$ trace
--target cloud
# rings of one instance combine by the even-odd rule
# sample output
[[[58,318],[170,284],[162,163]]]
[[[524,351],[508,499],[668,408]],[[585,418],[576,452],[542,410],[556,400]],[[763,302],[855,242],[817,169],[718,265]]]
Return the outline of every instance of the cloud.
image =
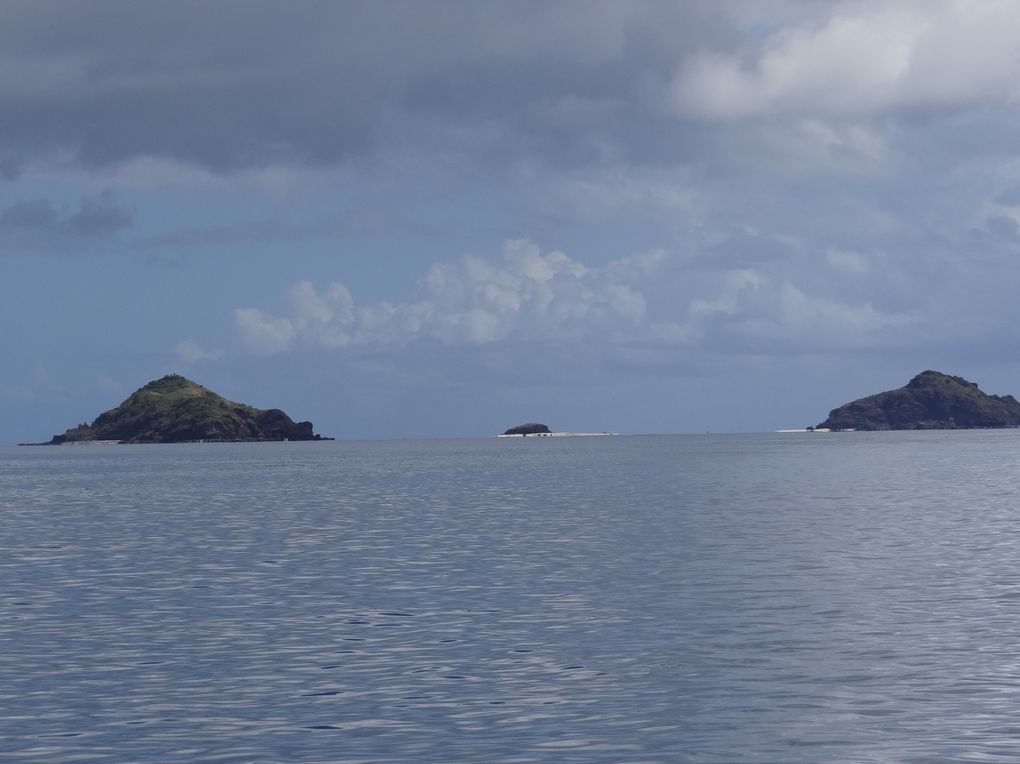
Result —
[[[650,137],[633,135],[635,112],[652,115],[659,107],[647,101],[648,81],[675,67],[692,44],[724,40],[728,22],[707,2],[672,3],[665,0],[592,0],[550,4],[528,0],[510,5],[434,0],[428,4],[364,1],[286,5],[267,1],[207,3],[190,0],[143,8],[130,0],[106,0],[91,8],[53,0],[11,3],[0,29],[0,98],[6,107],[0,127],[0,161],[16,169],[56,161],[98,169],[139,162],[198,167],[227,174],[282,165],[317,166],[366,161],[373,156],[484,155],[501,162],[526,153],[554,163],[574,164],[648,145]]]
[[[880,312],[871,303],[849,304],[832,298],[809,295],[793,284],[783,283],[772,296],[776,303],[767,310],[757,312],[741,311],[744,316],[740,324],[744,334],[751,340],[779,341],[785,344],[798,344],[805,348],[814,347],[820,337],[830,349],[843,349],[849,347],[874,347],[882,343],[882,334],[911,326],[917,320],[909,315]]]
[[[271,354],[283,351],[289,348],[296,335],[296,330],[293,322],[287,319],[275,318],[265,315],[260,309],[249,308],[234,310],[234,316],[235,324],[247,346],[255,352],[261,354]]]
[[[131,210],[119,203],[111,194],[105,192],[80,199],[75,206],[59,206],[47,199],[36,199],[16,203],[0,210],[0,229],[17,232],[62,234],[67,236],[96,238],[114,235],[134,224],[134,216]]]
[[[222,351],[214,351],[207,350],[192,339],[184,339],[177,343],[173,350],[173,355],[178,361],[188,364],[193,364],[207,360],[219,360],[223,355]]]
[[[1020,10],[1015,4],[998,0],[904,0],[883,2],[838,2],[827,18],[776,30],[754,53],[709,51],[692,57],[680,67],[673,85],[673,104],[678,114],[724,120],[773,115],[792,115],[855,118],[928,109],[955,109],[983,103],[1016,103],[1020,70]]]
[[[268,1],[203,3],[192,0],[143,8],[129,0],[103,0],[101,11],[51,0],[15,3],[6,10],[0,40],[0,95],[6,111],[0,125],[0,166],[51,177],[76,170],[124,184],[213,184],[222,177],[274,187],[322,170],[359,170],[377,177],[458,175],[468,168],[529,173],[538,188],[551,179],[567,187],[585,215],[608,203],[663,209],[696,207],[698,173],[715,176],[730,166],[745,170],[770,161],[770,173],[791,166],[848,172],[885,164],[896,155],[896,130],[881,117],[939,115],[975,106],[1015,105],[1020,78],[1020,9],[1003,0],[835,0],[831,2],[604,0],[557,3],[480,4],[454,0],[283,5]],[[628,185],[628,173],[613,190],[610,177],[620,168],[661,168],[653,186]],[[591,172],[567,179],[563,172],[579,167]],[[752,130],[725,129],[751,121]]]
[[[398,346],[433,341],[452,346],[492,346],[584,348],[595,354],[612,354],[635,346],[658,347],[663,357],[683,347],[729,347],[742,352],[758,341],[841,347],[861,345],[887,333],[894,342],[914,321],[908,314],[877,308],[871,301],[847,302],[827,286],[822,293],[811,294],[811,275],[800,274],[800,286],[790,277],[792,254],[759,263],[754,267],[733,267],[724,262],[712,265],[653,251],[628,256],[596,268],[556,251],[544,253],[530,240],[507,241],[500,258],[465,257],[458,261],[432,264],[423,277],[417,300],[358,305],[347,288],[337,281],[320,290],[308,281],[298,282],[288,290],[289,313],[281,317],[253,307],[234,310],[235,327],[250,350],[263,354],[283,352],[301,346],[327,349]],[[830,259],[839,268],[861,271],[861,259],[845,252]]]
[[[308,281],[297,282],[287,293],[291,309],[289,317],[275,317],[253,307],[234,311],[235,323],[249,347],[259,352],[278,352],[299,341],[326,347],[399,343],[427,339],[452,344],[484,344],[508,339],[545,341],[577,339],[595,331],[612,332],[647,319],[643,294],[628,283],[630,266],[622,260],[605,269],[591,269],[557,251],[542,254],[537,246],[526,240],[508,241],[498,262],[471,256],[452,263],[438,263],[430,267],[423,278],[421,299],[404,303],[383,302],[358,307],[348,289],[337,281],[320,291]]]
[[[895,163],[920,151],[913,128],[896,119],[923,115],[937,121],[967,107],[1011,108],[1020,74],[1020,13],[1014,4],[995,0],[914,0],[674,2],[655,0],[482,4],[453,0],[282,5],[262,0],[211,4],[191,0],[144,9],[129,0],[103,0],[101,12],[51,0],[13,4],[0,31],[0,93],[6,116],[0,123],[0,165],[43,178],[84,176],[127,187],[183,185],[213,189],[222,181],[268,189],[301,187],[302,179],[337,173],[345,184],[356,178],[463,182],[466,174],[504,172],[526,193],[554,198],[560,214],[596,220],[605,208],[634,217],[702,214],[703,184],[726,175],[861,174],[900,170]],[[958,147],[961,136],[937,136],[929,151]],[[982,146],[981,124],[960,127]]]
[[[82,199],[77,209],[63,221],[63,229],[76,235],[89,236],[105,236],[112,235],[133,225],[134,217],[129,209],[119,204],[108,194],[102,194],[96,197]]]
[[[0,226],[7,228],[22,229],[39,229],[48,230],[59,228],[62,222],[59,213],[56,208],[50,201],[41,199],[16,203],[0,211]]]
[[[826,258],[829,264],[836,270],[848,274],[856,276],[860,276],[868,274],[872,268],[870,260],[865,254],[857,252],[836,250],[831,250],[826,253]]]
[[[544,210],[555,210],[560,214],[589,223],[621,218],[695,220],[704,212],[704,196],[692,174],[683,170],[647,169],[634,170],[626,166],[602,166],[590,171],[563,175],[538,189],[539,203]]]

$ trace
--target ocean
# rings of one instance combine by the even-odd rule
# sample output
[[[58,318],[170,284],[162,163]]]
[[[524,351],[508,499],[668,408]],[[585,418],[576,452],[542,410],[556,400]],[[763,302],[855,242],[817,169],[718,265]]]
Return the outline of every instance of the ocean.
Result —
[[[25,448],[0,447],[0,760],[14,762],[439,762],[620,764],[1017,761],[1020,749],[1020,430],[877,433],[834,433]]]

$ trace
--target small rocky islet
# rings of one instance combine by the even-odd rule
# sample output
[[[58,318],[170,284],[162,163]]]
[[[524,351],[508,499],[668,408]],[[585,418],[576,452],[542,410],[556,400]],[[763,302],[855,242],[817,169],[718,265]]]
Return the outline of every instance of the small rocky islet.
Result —
[[[231,401],[178,374],[169,374],[138,389],[117,407],[101,414],[90,424],[81,424],[53,437],[51,441],[35,445],[56,445],[98,442],[113,442],[135,444],[151,443],[301,441],[334,440],[314,433],[312,422],[295,422],[280,409],[260,409]]]
[[[828,430],[863,430],[867,431],[892,430],[1002,428],[1020,428],[1020,403],[1011,395],[989,395],[980,390],[977,384],[962,378],[931,370],[926,370],[917,375],[903,387],[865,397],[833,409],[826,420],[811,429]]]
[[[549,435],[553,433],[548,426],[544,424],[532,422],[517,425],[506,430],[502,435],[509,436],[517,435],[521,436],[538,435]]]

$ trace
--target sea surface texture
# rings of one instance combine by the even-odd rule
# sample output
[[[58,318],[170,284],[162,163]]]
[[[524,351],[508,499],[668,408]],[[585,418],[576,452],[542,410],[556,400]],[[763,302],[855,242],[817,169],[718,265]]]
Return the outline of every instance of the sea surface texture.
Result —
[[[927,432],[80,447],[0,448],[0,760],[14,762],[431,762],[619,764],[1020,761],[1020,431]]]

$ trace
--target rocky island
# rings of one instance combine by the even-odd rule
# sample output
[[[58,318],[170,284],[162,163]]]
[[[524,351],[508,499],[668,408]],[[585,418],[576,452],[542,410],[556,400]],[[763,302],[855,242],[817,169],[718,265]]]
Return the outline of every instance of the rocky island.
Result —
[[[546,424],[530,422],[509,428],[502,435],[507,436],[551,435],[551,430]]]
[[[981,391],[976,383],[936,371],[928,370],[917,375],[904,387],[858,399],[832,410],[828,418],[814,429],[843,430],[890,430],[1000,428],[1020,427],[1020,403],[1011,395],[1000,396],[987,394]]]
[[[508,429],[497,437],[502,438],[525,437],[566,437],[589,436],[603,436],[614,435],[617,433],[609,432],[567,432],[551,431],[547,425],[533,422],[528,422]]]
[[[231,401],[178,374],[171,374],[144,385],[117,407],[99,415],[92,424],[80,424],[42,445],[54,445],[108,441],[123,443],[173,443],[203,441],[234,442],[333,440],[313,433],[313,424],[307,421],[295,422],[280,409],[263,410]]]

